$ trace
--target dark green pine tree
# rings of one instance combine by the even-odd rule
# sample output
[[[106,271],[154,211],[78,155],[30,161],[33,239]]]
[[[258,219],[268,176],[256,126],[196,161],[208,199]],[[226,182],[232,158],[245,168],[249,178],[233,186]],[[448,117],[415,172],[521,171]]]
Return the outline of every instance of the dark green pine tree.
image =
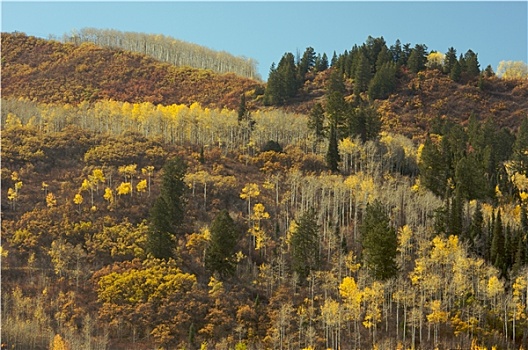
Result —
[[[160,195],[156,199],[153,206],[150,211],[149,222],[149,229],[147,237],[147,244],[148,250],[154,257],[158,258],[167,259],[173,256],[175,241],[174,237],[178,234],[184,219],[184,210],[185,202],[184,195],[186,187],[184,182],[184,178],[186,171],[186,166],[181,158],[175,158],[166,162],[162,170],[162,181]]]
[[[465,71],[470,78],[474,78],[480,75],[480,65],[478,61],[478,57],[476,53],[471,50],[469,50],[465,53],[464,57],[465,65]]]
[[[316,103],[312,109],[310,113],[308,122],[308,126],[314,133],[316,138],[315,143],[319,143],[323,140],[325,135],[324,132],[324,109],[320,103]]]
[[[419,164],[420,175],[420,183],[430,190],[439,197],[444,197],[447,184],[448,172],[446,163],[442,154],[438,148],[428,136],[424,143]]]
[[[444,72],[449,75],[451,71],[458,60],[457,59],[457,55],[456,51],[457,50],[452,47],[450,47],[446,53],[445,55],[444,62]]]
[[[338,148],[338,138],[336,129],[334,125],[332,124],[330,129],[328,150],[326,155],[326,159],[327,167],[334,173],[338,172],[338,168],[340,160],[340,156]]]
[[[363,51],[359,54],[354,76],[354,93],[357,97],[362,92],[367,91],[371,78],[371,67],[369,62]]]
[[[484,220],[482,210],[482,206],[480,202],[476,201],[475,211],[473,213],[469,229],[469,238],[468,243],[471,251],[481,257],[485,257],[485,248],[487,245],[486,238],[483,232],[483,228]]]
[[[425,45],[416,44],[414,50],[413,48],[411,52],[409,58],[407,62],[407,66],[411,72],[416,73],[425,69],[425,65],[427,60],[427,46]]]
[[[505,253],[506,255],[505,246],[505,241],[504,228],[502,224],[501,213],[500,208],[494,221],[493,229],[493,233],[490,254],[491,262],[495,267],[500,270],[503,277],[506,272],[506,260]]]
[[[462,70],[462,68],[459,62],[457,61],[456,61],[450,71],[449,75],[452,81],[459,82],[461,78]]]
[[[461,189],[457,187],[451,202],[450,211],[448,230],[448,235],[456,235],[460,236],[463,232],[463,201]]]
[[[379,99],[383,99],[388,98],[391,92],[393,92],[396,86],[396,76],[397,68],[394,63],[385,63],[379,68],[371,81],[370,80],[368,91],[369,98],[372,100]]]
[[[360,227],[361,238],[361,242],[363,249],[363,258],[367,267],[375,278],[381,280],[385,280],[396,276],[398,270],[396,262],[397,250],[397,236],[395,230],[390,225],[389,218],[385,212],[380,202],[377,201],[367,206],[365,217]]]
[[[516,138],[513,147],[513,160],[515,163],[515,170],[521,174],[528,175],[528,118],[524,118],[516,134]]]
[[[298,225],[296,229],[291,236],[290,241],[292,264],[292,268],[297,274],[301,283],[303,283],[311,272],[316,270],[320,267],[319,246],[319,239],[318,235],[319,231],[315,210],[313,208],[303,213],[296,221]]]
[[[243,121],[246,117],[247,110],[246,101],[246,97],[244,93],[241,96],[239,105],[238,110],[238,121],[239,123]]]
[[[236,266],[235,253],[236,253],[235,248],[238,242],[239,235],[234,222],[227,210],[222,210],[214,219],[210,227],[210,240],[205,252],[205,260],[204,258],[205,267],[213,274],[217,273],[220,278],[225,278],[234,274]]]

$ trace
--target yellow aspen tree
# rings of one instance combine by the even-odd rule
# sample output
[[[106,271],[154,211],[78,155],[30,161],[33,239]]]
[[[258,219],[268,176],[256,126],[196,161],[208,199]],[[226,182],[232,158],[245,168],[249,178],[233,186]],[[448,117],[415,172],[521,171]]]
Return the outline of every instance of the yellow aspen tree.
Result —
[[[46,196],[46,203],[48,208],[52,208],[56,206],[57,202],[56,198],[52,192],[49,192]]]
[[[524,79],[528,78],[528,66],[525,62],[521,61],[501,61],[498,66],[497,71],[497,75],[503,79],[513,80],[516,79]]]
[[[266,256],[266,247],[269,237],[266,233],[262,228],[261,221],[265,220],[270,218],[269,212],[268,214],[263,204],[259,203],[254,205],[252,214],[253,224],[249,229],[250,233],[255,237],[255,249],[258,250],[264,248],[264,256]]]
[[[248,183],[242,190],[240,196],[241,199],[247,200],[248,204],[248,219],[249,225],[251,228],[252,224],[251,219],[252,218],[251,203],[251,199],[256,197],[260,195],[260,190],[258,184],[254,183]],[[254,237],[250,235],[249,244],[249,252],[255,246],[254,241]]]
[[[77,193],[74,197],[73,201],[77,206],[78,204],[78,211],[80,214],[81,210],[81,204],[83,203],[84,199],[81,193]]]
[[[343,278],[343,280],[339,287],[339,291],[340,295],[344,302],[344,306],[346,311],[346,320],[354,322],[354,332],[355,338],[354,340],[356,345],[360,343],[360,335],[359,322],[361,315],[361,304],[363,296],[362,292],[357,285],[353,277],[347,277],[349,276]]]
[[[430,313],[426,317],[429,323],[433,325],[434,329],[434,340],[435,348],[438,343],[438,332],[440,323],[445,323],[448,319],[448,313],[442,310],[441,300],[434,300],[429,303]]]
[[[130,194],[132,191],[132,184],[129,182],[123,182],[118,186],[117,191],[117,193],[119,196],[126,195]]]
[[[147,176],[148,194],[149,198],[151,194],[151,180],[155,167],[150,165],[143,168],[142,169],[142,174]]]
[[[340,304],[336,301],[331,298],[325,300],[323,305],[321,307],[321,313],[325,335],[326,347],[328,349],[339,349],[340,328],[341,314]]]
[[[397,250],[400,252],[399,267],[400,270],[405,270],[406,262],[410,259],[410,255],[412,248],[412,243],[413,233],[411,229],[408,225],[405,225],[399,229],[397,233],[398,242],[398,246]]]
[[[103,197],[107,202],[108,200],[109,206],[108,205],[109,209],[113,204],[115,200],[113,191],[112,189],[107,187],[106,189],[105,187],[105,192],[103,196]]]
[[[136,186],[136,190],[139,194],[140,193],[146,192],[148,185],[147,186],[147,181],[148,180],[144,179],[140,181],[139,181],[137,185]]]
[[[512,289],[512,306],[513,312],[512,319],[513,323],[512,328],[512,340],[515,344],[516,336],[516,327],[518,322],[520,326],[524,326],[524,331],[527,332],[528,306],[528,285],[527,280],[525,276],[518,276],[513,284]]]
[[[373,345],[376,343],[377,327],[378,323],[381,322],[382,318],[381,307],[383,306],[384,298],[384,289],[383,284],[378,281],[374,281],[371,287],[365,287],[363,291],[363,299],[366,305],[365,315],[363,322],[364,327],[371,331]]]
[[[126,193],[132,196],[133,182],[134,175],[136,174],[137,170],[137,164],[133,164],[129,165],[119,166],[118,171],[124,178],[124,183],[129,183],[130,185],[130,191]]]
[[[51,344],[50,345],[50,350],[70,350],[70,347],[69,347],[67,342],[58,334],[56,334],[53,339]]]
[[[426,66],[429,68],[433,68],[440,69],[443,67],[444,63],[445,56],[442,52],[432,51],[427,57],[427,61]]]
[[[44,195],[47,196],[48,192],[49,185],[45,182],[42,182],[41,186],[41,190],[44,191]]]

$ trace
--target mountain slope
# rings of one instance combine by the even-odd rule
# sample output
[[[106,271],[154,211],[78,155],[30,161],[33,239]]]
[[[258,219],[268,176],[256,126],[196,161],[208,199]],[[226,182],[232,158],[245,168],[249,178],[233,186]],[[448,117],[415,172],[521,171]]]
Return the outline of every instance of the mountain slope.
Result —
[[[231,73],[221,75],[208,70],[202,70],[185,67],[176,67],[166,63],[162,63],[144,55],[113,49],[100,47],[86,42],[78,46],[40,39],[20,34],[10,34],[2,33],[2,97],[26,98],[46,103],[67,103],[74,104],[84,101],[91,102],[104,99],[132,102],[151,102],[157,104],[189,104],[198,102],[204,106],[222,108],[236,108],[242,93],[256,88],[261,84],[254,80],[239,77]]]

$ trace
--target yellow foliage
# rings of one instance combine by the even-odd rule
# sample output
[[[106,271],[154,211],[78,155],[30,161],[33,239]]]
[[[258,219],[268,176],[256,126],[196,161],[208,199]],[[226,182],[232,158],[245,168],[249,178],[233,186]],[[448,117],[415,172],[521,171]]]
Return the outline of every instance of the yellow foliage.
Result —
[[[105,188],[105,192],[103,196],[104,199],[111,203],[113,203],[114,199],[114,197],[112,189],[108,188]]]
[[[120,195],[126,195],[131,193],[132,191],[132,186],[130,182],[123,182],[118,186],[117,190],[117,194]]]
[[[224,292],[223,282],[216,279],[212,276],[211,275],[208,285],[208,286],[212,288],[209,290],[209,294],[213,297],[217,297]]]
[[[83,203],[83,196],[79,193],[77,193],[74,198],[73,201],[75,204],[80,205]]]
[[[51,208],[57,205],[57,201],[53,193],[50,192],[46,197],[46,201],[47,207]]]
[[[496,276],[492,276],[488,281],[487,288],[488,297],[493,298],[496,296],[504,290],[504,286],[502,281],[499,280]]]
[[[429,323],[436,324],[443,323],[447,321],[448,317],[448,313],[444,311],[442,311],[441,306],[441,301],[439,300],[435,300],[431,301],[429,306],[431,310],[431,313],[427,315],[427,319]]]
[[[53,339],[51,344],[50,345],[50,350],[68,350],[71,348],[67,345],[69,344],[58,334],[56,334]]]
[[[258,184],[253,183],[249,183],[242,189],[242,193],[240,194],[240,198],[243,199],[252,198],[257,197],[260,193],[259,187]]]
[[[145,179],[140,181],[139,181],[136,187],[137,192],[145,192],[147,188],[147,180]]]
[[[501,61],[498,66],[497,71],[497,75],[503,79],[513,80],[516,79],[528,79],[528,65],[522,61]]]

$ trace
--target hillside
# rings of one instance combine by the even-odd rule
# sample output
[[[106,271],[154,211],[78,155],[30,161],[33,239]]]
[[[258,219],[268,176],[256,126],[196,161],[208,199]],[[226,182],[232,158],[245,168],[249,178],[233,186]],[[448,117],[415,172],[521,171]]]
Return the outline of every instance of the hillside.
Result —
[[[424,66],[414,74],[406,64],[387,66],[395,83],[387,98],[375,98],[370,87],[357,88],[362,77],[340,66],[298,69],[291,54],[277,72],[291,78],[297,91],[289,96],[279,94],[289,83],[283,77],[268,85],[231,75],[219,75],[209,71],[175,67],[140,54],[86,44],[77,46],[10,34],[2,35],[1,176],[1,276],[2,280],[1,337],[4,348],[21,350],[164,349],[344,349],[528,349],[528,125],[525,81],[463,75],[455,81],[437,69]]]
[[[77,104],[83,101],[93,102],[104,99],[131,102],[149,102],[157,104],[190,104],[198,102],[205,106],[216,108],[227,107],[233,109],[238,105],[242,93],[260,88],[261,83],[229,73],[219,74],[207,70],[179,67],[157,61],[147,56],[117,49],[105,48],[88,43],[79,45],[67,44],[35,38],[21,34],[2,33],[2,96],[16,98],[23,97],[43,103],[62,103]]]
[[[422,140],[426,133],[430,132],[436,118],[447,119],[466,126],[470,115],[475,115],[481,122],[491,118],[500,126],[515,130],[519,127],[521,120],[527,116],[528,106],[528,84],[526,80],[509,80],[501,79],[495,76],[487,77],[483,76],[480,87],[478,79],[471,80],[460,83],[455,82],[446,75],[437,70],[428,70],[415,74],[408,72],[403,73],[398,77],[395,90],[387,99],[378,99],[373,101],[383,120],[383,130],[402,134],[412,139]],[[327,71],[308,76],[297,96],[288,101],[282,108],[290,112],[309,114],[315,103],[324,103],[326,87],[330,72]],[[353,99],[353,82],[350,78],[346,83],[347,91],[345,95],[347,99]]]
[[[256,63],[254,60],[242,57],[236,57],[226,52],[220,52],[212,50],[202,46],[186,42],[162,35],[128,32],[122,32],[115,30],[101,30],[93,28],[84,28],[80,30],[68,33],[63,36],[63,41],[78,44],[85,42],[89,42],[103,47],[118,48],[143,54],[148,55],[160,61],[170,63],[176,66],[188,66],[200,69],[209,69],[221,74],[230,72],[245,77],[252,79],[256,79],[258,75],[256,71]]]

